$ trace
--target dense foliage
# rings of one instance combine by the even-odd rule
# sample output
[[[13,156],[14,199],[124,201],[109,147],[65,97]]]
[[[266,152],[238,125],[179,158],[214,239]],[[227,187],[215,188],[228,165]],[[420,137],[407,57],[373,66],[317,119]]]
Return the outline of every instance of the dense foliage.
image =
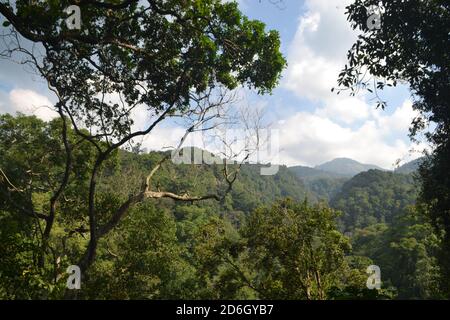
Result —
[[[366,227],[373,224],[380,223],[389,223],[404,210],[406,206],[414,204],[417,197],[417,189],[414,184],[414,179],[412,175],[399,174],[377,170],[371,170],[358,174],[350,180],[344,183],[340,191],[331,200],[330,205],[334,208],[342,211],[344,215],[340,218],[341,226],[345,231],[350,231],[356,227]]]
[[[354,255],[364,255],[369,257],[382,269],[382,278],[386,287],[393,286],[399,299],[431,299],[442,298],[439,288],[439,268],[436,262],[436,256],[439,246],[439,238],[433,233],[433,229],[414,208],[410,207],[394,217],[391,224],[380,223],[361,229],[356,229],[353,238]]]
[[[323,202],[315,203],[318,197],[283,166],[275,176],[263,176],[259,174],[260,165],[245,164],[233,190],[223,201],[209,200],[188,203],[165,199],[149,199],[132,208],[116,228],[99,242],[97,259],[82,281],[82,290],[76,293],[76,298],[141,299],[238,299],[261,298],[300,299],[371,299],[400,297],[405,298],[425,298],[440,297],[437,287],[435,255],[440,240],[432,232],[432,227],[406,208],[414,194],[410,176],[372,170],[358,175],[343,185],[335,203],[342,203],[343,219]],[[87,209],[83,199],[88,177],[83,176],[83,166],[89,165],[93,150],[85,140],[73,155],[79,159],[78,176],[65,191],[48,245],[55,258],[41,261],[43,223],[33,217],[45,208],[51,195],[51,182],[60,176],[47,168],[57,169],[63,147],[57,138],[60,119],[46,123],[34,117],[2,115],[0,119],[0,135],[3,140],[0,164],[8,174],[9,181],[2,181],[0,216],[1,253],[0,292],[2,298],[61,298],[65,296],[66,267],[77,261],[87,242],[87,220],[77,212]],[[106,165],[99,180],[98,210],[101,221],[132,192],[138,189],[149,168],[165,155],[159,152],[143,153],[120,150]],[[155,188],[200,194],[216,186],[220,174],[220,165],[183,165],[166,162],[152,182]],[[382,270],[383,290],[368,290],[366,268],[372,264],[378,264]],[[347,239],[337,227],[342,220],[352,232]],[[351,225],[366,209],[370,209],[362,221],[376,223]],[[364,194],[369,207],[359,207],[354,200]],[[33,209],[29,216],[11,203]],[[17,187],[22,180],[28,183],[23,191]],[[378,211],[385,213],[384,223],[380,223]],[[69,139],[76,138],[69,129]],[[378,205],[374,210],[370,204]]]
[[[374,93],[378,101],[378,106],[385,107],[387,102],[381,100],[379,93],[385,86],[408,85],[413,97],[413,109],[420,114],[412,122],[410,130],[413,141],[425,129],[425,135],[433,150],[420,166],[421,186],[419,201],[427,208],[422,212],[430,218],[437,233],[443,237],[442,246],[439,256],[439,262],[441,266],[442,278],[440,282],[443,290],[450,296],[450,177],[449,173],[450,155],[450,45],[449,37],[450,31],[450,3],[446,0],[355,0],[347,8],[348,19],[354,29],[362,32],[348,53],[348,63],[341,72],[338,83],[345,90],[350,88],[353,94],[362,88]],[[371,14],[378,14],[381,21],[381,28],[372,28],[368,22]]]
[[[192,199],[187,190],[180,195],[166,190],[152,189],[151,179],[162,163],[153,164],[140,188],[112,200],[110,194],[101,194],[99,180],[119,149],[132,145],[139,138],[151,133],[156,126],[170,118],[183,119],[189,133],[205,126],[215,126],[227,116],[233,97],[229,92],[239,86],[256,90],[259,94],[270,93],[277,84],[286,62],[280,51],[280,41],[278,31],[267,30],[261,21],[250,19],[241,13],[236,2],[181,0],[159,1],[76,1],[83,23],[76,29],[68,28],[65,10],[73,1],[8,1],[0,3],[0,13],[7,20],[3,23],[6,48],[1,54],[2,58],[16,59],[31,68],[45,80],[57,99],[53,109],[60,115],[60,138],[65,153],[57,160],[63,162],[58,179],[50,181],[49,204],[38,216],[44,224],[41,242],[40,267],[44,266],[44,259],[56,259],[56,253],[50,254],[49,240],[58,217],[65,214],[59,210],[71,184],[78,178],[76,173],[78,147],[87,143],[94,152],[83,173],[90,179],[76,197],[84,196],[81,206],[72,217],[89,223],[82,228],[89,231],[89,239],[77,264],[84,276],[95,260],[100,240],[113,230],[132,208],[146,199],[173,198],[183,201],[210,199],[221,200],[230,189],[237,176],[224,171],[224,179],[229,185]],[[29,203],[25,210],[35,216],[35,201],[29,196]],[[141,128],[133,123],[138,116],[147,119]],[[22,41],[32,48],[39,47],[41,52],[22,46]],[[7,180],[10,172],[2,173],[2,179]],[[76,134],[77,139],[71,138],[69,130]]]
[[[59,99],[54,107],[60,117],[50,122],[22,115],[0,115],[0,299],[106,298],[111,299],[350,299],[443,298],[448,294],[450,268],[449,171],[449,95],[448,2],[383,0],[383,29],[369,30],[366,25],[368,5],[381,3],[377,0],[357,0],[348,7],[349,21],[364,32],[349,53],[349,61],[338,82],[347,88],[369,87],[360,77],[367,66],[371,75],[385,79],[374,83],[377,89],[406,80],[416,98],[414,108],[422,114],[413,124],[412,134],[433,120],[437,129],[427,136],[435,148],[419,169],[422,182],[418,205],[414,205],[417,195],[412,176],[375,170],[360,173],[345,183],[328,175],[303,182],[284,166],[275,176],[260,176],[260,165],[179,165],[166,161],[170,153],[129,151],[124,148],[136,138],[147,134],[162,121],[173,116],[191,122],[191,132],[206,119],[218,119],[226,102],[221,92],[245,85],[262,93],[272,92],[285,65],[277,31],[266,31],[263,22],[251,20],[241,14],[236,3],[213,0],[130,1],[77,1],[83,11],[83,31],[67,30],[61,12],[72,1],[5,1],[0,7],[11,42],[4,55],[32,65]],[[82,290],[66,290],[67,265],[79,264],[82,271]],[[374,264],[382,267],[382,289],[368,290],[366,268]],[[152,121],[144,130],[133,131],[133,111],[141,106]],[[42,46],[42,58],[20,46],[19,37]],[[236,169],[233,180],[228,170]]]

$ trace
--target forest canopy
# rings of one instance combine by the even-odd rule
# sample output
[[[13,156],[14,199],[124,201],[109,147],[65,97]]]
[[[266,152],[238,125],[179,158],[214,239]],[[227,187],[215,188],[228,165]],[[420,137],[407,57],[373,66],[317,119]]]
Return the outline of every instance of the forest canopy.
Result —
[[[0,299],[273,299],[296,300],[387,299],[447,299],[450,295],[450,202],[449,48],[450,20],[448,0],[353,0],[346,8],[348,23],[360,34],[347,55],[348,62],[338,76],[336,92],[356,95],[363,89],[375,96],[381,110],[389,107],[377,94],[384,88],[407,84],[418,116],[411,123],[410,136],[414,141],[427,128],[433,129],[424,133],[431,150],[422,159],[393,172],[342,157],[317,168],[280,165],[274,175],[261,175],[262,164],[249,161],[251,154],[258,151],[262,143],[262,116],[256,106],[237,106],[237,93],[240,88],[258,97],[274,93],[288,64],[281,43],[281,33],[242,13],[237,1],[205,0],[16,1],[0,1],[2,51],[0,59],[31,69],[51,92],[55,118],[47,121],[21,112],[0,114]],[[245,146],[222,137],[223,155],[200,150],[221,163],[178,163],[170,157],[196,149],[184,144],[189,135],[221,132],[229,126],[241,126],[246,139]],[[168,150],[144,151],[139,140],[152,135],[158,127],[178,121],[184,123],[180,140]],[[76,29],[67,24],[69,5],[75,5],[82,13],[83,23]],[[382,28],[368,27],[369,8],[377,7],[382,16]],[[81,287],[70,287],[68,267],[80,270]],[[382,278],[374,279],[380,269]]]

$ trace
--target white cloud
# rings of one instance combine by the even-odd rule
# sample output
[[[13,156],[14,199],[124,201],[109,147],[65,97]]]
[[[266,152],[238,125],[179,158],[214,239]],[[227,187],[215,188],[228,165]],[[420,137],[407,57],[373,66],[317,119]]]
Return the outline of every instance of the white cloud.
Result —
[[[370,116],[371,112],[371,107],[366,103],[362,97],[340,96],[334,96],[324,100],[323,107],[317,108],[316,114],[320,116],[325,117],[339,121],[348,125],[353,123],[357,121],[366,119]]]
[[[289,64],[284,76],[283,86],[300,96],[315,100],[321,100],[332,95],[330,91],[336,84],[337,77],[346,60],[346,53],[356,38],[356,34],[351,28],[345,17],[345,7],[349,0],[337,0],[332,2],[328,0],[306,0],[305,5],[306,11],[300,18],[296,34],[289,48],[288,59]]]
[[[381,112],[374,113],[374,117],[379,121],[381,127],[389,133],[394,134],[402,134],[407,133],[411,124],[411,120],[417,116],[418,112],[414,111],[412,107],[412,101],[408,99],[403,102],[403,104],[395,109],[394,113],[390,116],[383,116]]]
[[[10,100],[9,99],[6,93],[0,90],[0,114],[3,113],[7,113],[9,110],[9,108],[6,102]]]
[[[276,125],[281,134],[280,157],[282,163],[290,165],[300,164],[313,166],[337,157],[349,157],[364,163],[372,163],[391,170],[398,159],[417,157],[421,154],[408,155],[413,145],[393,134],[399,132],[406,135],[413,112],[411,101],[405,101],[391,116],[380,110],[373,110],[374,116],[355,129],[339,124],[329,118],[323,116],[320,109],[315,112],[300,112]]]
[[[346,54],[356,38],[356,34],[349,25],[344,13],[346,4],[352,0],[305,0],[303,15],[299,19],[297,31],[288,51],[288,67],[284,74],[282,86],[301,98],[308,98],[317,108],[313,111],[294,112],[274,126],[280,133],[280,163],[291,165],[303,164],[312,166],[339,157],[349,157],[362,162],[372,163],[391,169],[394,162],[408,155],[411,145],[406,138],[411,120],[414,116],[410,100],[404,101],[391,115],[368,104],[364,96],[350,97],[344,93],[338,96],[330,91],[336,84],[338,74],[346,61]],[[35,91],[17,89],[11,91],[8,97],[11,103],[0,102],[0,112],[6,107],[27,113],[33,113],[42,118],[49,119],[55,113],[48,108],[39,108],[44,105],[51,106],[49,99]],[[181,126],[157,126],[143,141],[143,146],[152,151],[175,146],[185,131]],[[151,115],[143,106],[133,111],[134,130],[143,129],[151,120]],[[198,132],[184,145],[192,145],[203,148],[205,143]],[[205,144],[211,152],[218,152],[209,144]],[[239,5],[246,5],[248,1],[242,0]],[[286,101],[280,96],[280,106]],[[111,97],[112,101],[117,101],[118,97]],[[270,105],[273,110],[276,106]]]
[[[43,120],[48,121],[56,117],[58,115],[52,108],[53,105],[49,98],[36,92],[32,90],[24,89],[13,89],[9,94],[9,99],[14,112],[19,112],[30,115],[34,115]]]
[[[185,131],[182,127],[176,126],[174,127],[156,127],[147,135],[142,139],[142,147],[146,147],[149,151],[152,150],[165,150],[173,148],[177,146],[177,144],[183,135]]]
[[[331,88],[337,86],[337,76],[346,62],[346,54],[358,35],[351,28],[345,16],[345,7],[351,0],[306,0],[304,13],[300,16],[297,31],[288,51],[288,66],[281,86],[291,91],[298,97],[307,99],[317,106],[313,112],[299,112],[276,125],[281,131],[281,162],[291,165],[301,164],[314,165],[339,157],[349,157],[362,162],[375,164],[390,169],[395,161],[408,155],[412,145],[407,139],[408,129],[415,114],[411,101],[405,100],[390,116],[386,111],[376,109],[368,103],[365,95],[350,96],[345,93],[339,95],[331,92]]]

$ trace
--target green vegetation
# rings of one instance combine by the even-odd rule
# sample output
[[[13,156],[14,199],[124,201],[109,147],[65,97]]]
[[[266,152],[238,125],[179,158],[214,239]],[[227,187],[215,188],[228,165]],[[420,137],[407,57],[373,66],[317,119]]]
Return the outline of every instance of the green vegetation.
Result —
[[[348,54],[349,64],[340,75],[339,84],[345,88],[373,90],[361,78],[364,69],[383,80],[372,79],[376,89],[407,81],[415,98],[414,107],[420,114],[411,127],[412,137],[431,122],[437,124],[434,132],[426,134],[434,149],[419,165],[420,188],[411,174],[380,171],[344,158],[312,169],[282,167],[275,176],[260,176],[260,165],[246,163],[203,165],[175,164],[169,161],[171,152],[142,153],[134,142],[170,118],[187,121],[187,134],[225,120],[223,111],[232,101],[228,92],[242,85],[265,95],[275,89],[286,62],[280,51],[279,32],[267,30],[262,22],[246,18],[235,3],[216,0],[186,0],[148,1],[142,7],[139,1],[79,1],[84,16],[83,32],[68,31],[60,14],[70,1],[31,1],[0,2],[0,13],[6,20],[2,28],[14,28],[5,57],[19,55],[18,61],[35,69],[58,99],[54,107],[60,117],[48,123],[26,115],[0,115],[0,298],[5,299],[354,299],[416,299],[449,298],[450,288],[450,202],[449,47],[449,6],[445,1],[356,0],[347,8],[349,21],[363,32]],[[370,31],[367,26],[367,6],[383,5],[383,29]],[[67,266],[79,265],[82,275],[82,290],[66,289]],[[366,286],[368,265],[381,266],[382,288],[369,290]],[[150,123],[142,130],[134,128],[133,113],[141,105]],[[39,57],[20,45],[16,34],[43,49]]]
[[[414,207],[409,207],[394,218],[392,224],[378,223],[362,229],[355,229],[353,239],[354,255],[367,255],[377,265],[381,268],[385,286],[393,286],[396,290],[398,299],[430,299],[443,298],[439,291],[439,268],[436,262],[436,254],[439,247],[439,241],[430,224],[425,222],[422,216],[415,211]]]
[[[420,166],[420,165],[424,159],[423,158],[419,158],[412,161],[406,163],[395,169],[395,172],[398,173],[408,174],[413,173],[417,173]]]
[[[19,185],[19,189],[24,188],[29,203],[22,210],[44,222],[39,263],[42,269],[47,258],[56,259],[49,245],[56,219],[65,215],[64,197],[80,205],[67,210],[78,224],[88,222],[89,241],[81,243],[85,248],[77,263],[84,277],[95,260],[100,241],[116,228],[121,220],[137,205],[148,199],[169,198],[187,202],[210,199],[221,200],[230,192],[239,170],[231,172],[224,168],[222,183],[207,194],[192,197],[186,189],[182,194],[158,189],[151,180],[166,158],[159,159],[148,172],[139,189],[124,191],[129,194],[113,198],[111,193],[102,193],[100,180],[104,170],[110,170],[119,149],[125,149],[138,139],[152,132],[155,127],[170,118],[186,120],[188,133],[222,122],[233,98],[230,91],[240,86],[255,90],[260,94],[270,93],[277,84],[286,62],[280,51],[280,41],[278,31],[266,29],[264,23],[250,19],[241,13],[236,2],[182,0],[150,1],[142,4],[138,1],[115,2],[81,1],[77,3],[83,12],[82,30],[69,30],[62,14],[71,1],[46,1],[42,2],[10,1],[0,3],[0,12],[8,21],[2,26],[10,31],[6,36],[12,42],[2,57],[16,57],[39,74],[58,99],[54,106],[61,119],[59,149],[65,151],[56,159],[63,164],[43,188],[49,202],[37,216],[34,184]],[[81,146],[91,150],[82,174],[89,181],[79,180],[83,185],[73,198],[65,196],[78,176],[77,168],[80,164],[77,155]],[[23,49],[19,37],[38,45],[43,49],[39,54]],[[140,109],[147,121],[144,128],[134,127],[135,112]],[[7,184],[11,173],[7,170],[1,177]],[[8,198],[17,190],[5,189]],[[31,175],[40,174],[31,170]],[[9,203],[16,204],[14,198]]]
[[[347,299],[440,298],[435,257],[439,242],[430,225],[408,205],[412,203],[415,195],[411,176],[373,170],[359,174],[344,184],[340,192],[331,201],[339,211],[330,208],[322,201],[285,167],[281,167],[276,176],[260,176],[260,165],[244,164],[231,193],[219,202],[213,199],[192,202],[176,201],[170,198],[148,199],[133,207],[118,225],[99,242],[95,262],[83,278],[82,287],[75,298],[90,299],[255,299]],[[84,140],[73,155],[78,159],[77,178],[69,183],[57,208],[59,213],[54,222],[54,228],[47,241],[49,254],[43,255],[42,231],[45,224],[34,217],[46,209],[53,181],[61,179],[57,166],[63,167],[63,146],[58,141],[60,119],[46,123],[34,117],[2,115],[0,119],[0,134],[3,142],[0,164],[9,181],[3,180],[0,212],[1,260],[0,294],[2,298],[42,299],[67,297],[65,286],[67,266],[79,260],[88,241],[88,220],[78,212],[88,209],[83,201],[88,180],[84,167],[92,164],[93,147]],[[146,154],[121,150],[107,162],[99,181],[96,203],[100,224],[109,221],[111,212],[132,193],[140,189],[142,179],[165,154],[156,152]],[[186,189],[193,195],[204,194],[220,181],[220,165],[181,165],[165,162],[152,181],[153,188],[183,193]],[[381,290],[366,289],[366,268],[372,264],[381,266],[383,286]],[[349,239],[339,231],[338,225],[343,223],[352,232]],[[69,141],[77,136],[68,130]]]
[[[421,183],[419,200],[423,206],[422,213],[430,219],[437,235],[442,236],[441,249],[438,258],[441,271],[440,285],[446,296],[450,297],[450,144],[450,53],[450,43],[448,39],[450,24],[450,6],[448,1],[440,0],[421,1],[417,0],[355,0],[347,8],[348,19],[354,29],[360,30],[361,34],[348,53],[348,63],[341,72],[338,82],[342,89],[351,89],[352,93],[365,89],[374,94],[378,101],[378,107],[386,108],[387,103],[379,98],[379,91],[388,86],[395,86],[401,83],[407,84],[413,97],[413,108],[419,114],[413,121],[410,128],[410,135],[413,141],[424,135],[432,149],[420,166],[419,173]],[[374,29],[368,27],[368,11],[371,7],[381,14],[382,28]],[[366,69],[370,72],[371,77],[365,77]]]
[[[343,230],[350,231],[354,228],[367,226],[378,223],[391,223],[393,219],[397,216],[409,205],[414,204],[417,197],[417,189],[414,184],[414,180],[413,176],[375,170],[370,170],[357,175],[345,183],[341,189],[331,201],[330,204],[333,208],[343,211],[343,215],[340,219],[340,224]]]
[[[325,201],[328,203],[334,198],[335,198],[338,193],[342,188],[344,184],[349,178],[319,178],[317,179],[305,180],[305,184],[310,191],[317,196],[318,199]]]

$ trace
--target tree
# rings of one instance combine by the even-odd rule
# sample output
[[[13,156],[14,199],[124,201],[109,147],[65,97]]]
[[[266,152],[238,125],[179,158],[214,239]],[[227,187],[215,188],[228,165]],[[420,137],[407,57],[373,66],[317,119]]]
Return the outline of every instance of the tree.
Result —
[[[242,232],[248,252],[247,261],[249,270],[255,270],[253,277],[247,276],[247,281],[258,293],[260,298],[269,299],[325,299],[328,290],[337,284],[338,275],[345,265],[344,256],[350,249],[349,240],[336,230],[334,220],[336,212],[326,207],[320,206],[309,206],[307,202],[296,203],[288,199],[276,203],[272,206],[260,208],[254,211],[248,219],[247,223]]]
[[[413,108],[421,114],[412,122],[410,134],[413,139],[424,129],[428,129],[431,122],[436,127],[425,134],[433,149],[427,160],[422,163],[420,173],[422,183],[420,200],[429,207],[425,211],[432,221],[438,234],[443,234],[442,250],[440,256],[443,289],[450,295],[450,178],[449,174],[450,136],[450,43],[447,38],[450,31],[450,3],[444,0],[431,0],[427,1],[413,0],[356,0],[347,7],[348,18],[353,28],[362,31],[357,40],[348,53],[348,62],[339,77],[338,82],[343,90],[350,89],[353,95],[360,89],[366,89],[379,99],[378,106],[385,107],[386,103],[379,98],[378,91],[387,86],[395,86],[399,83],[408,84],[414,99]],[[375,14],[381,15],[381,27],[379,28],[370,23]]]
[[[352,241],[355,254],[371,258],[375,264],[381,268],[383,283],[389,284],[395,287],[398,294],[398,299],[431,299],[442,298],[439,289],[439,268],[436,262],[436,251],[439,245],[439,239],[433,232],[432,227],[419,212],[416,207],[411,206],[405,209],[394,217],[391,225],[381,224],[376,224],[363,229],[356,229]]]
[[[370,171],[360,173],[345,183],[337,194],[332,199],[330,203],[332,208],[344,212],[338,219],[343,230],[351,232],[355,228],[362,228],[379,222],[390,224],[406,207],[415,203],[417,196],[417,189],[414,184],[413,176],[377,170],[368,170]]]
[[[72,127],[79,138],[90,143],[95,150],[95,159],[88,167],[89,182],[86,196],[89,244],[77,263],[84,274],[95,259],[98,241],[116,227],[133,206],[147,198],[170,198],[181,201],[197,201],[205,199],[220,199],[224,196],[217,193],[197,196],[154,190],[151,181],[164,159],[154,165],[144,182],[142,188],[123,202],[110,207],[105,219],[99,218],[97,184],[107,161],[119,149],[148,134],[161,122],[170,118],[181,118],[188,122],[186,134],[204,128],[223,116],[224,108],[232,99],[226,92],[240,85],[256,89],[261,94],[270,92],[276,85],[285,62],[280,52],[279,34],[275,31],[266,31],[263,22],[251,20],[241,14],[235,2],[222,3],[218,0],[194,1],[177,0],[163,1],[150,0],[143,4],[136,0],[104,1],[81,0],[76,2],[82,11],[82,30],[69,30],[65,24],[64,9],[73,1],[57,1],[31,2],[23,0],[12,5],[10,1],[0,3],[0,13],[5,17],[9,47],[1,55],[6,58],[19,57],[22,63],[31,64],[48,83],[58,100],[54,107],[62,119],[61,140],[64,145],[65,158],[64,175],[51,202],[50,211],[40,217],[45,224],[46,234],[51,234],[55,217],[60,213],[56,209],[68,184],[76,177],[73,172],[73,153],[77,145],[68,140],[66,132]],[[133,127],[133,112],[140,108],[150,120],[144,129]],[[224,171],[228,192],[238,173]],[[43,55],[26,45],[23,40],[41,45]],[[7,180],[9,172],[4,172],[3,179]],[[30,203],[27,210],[35,205]]]
[[[124,220],[121,225],[121,230],[114,230],[100,241],[98,253],[98,258],[88,278],[84,280],[84,290],[80,291],[81,298],[94,299],[151,299],[190,298],[183,293],[190,290],[188,283],[184,282],[185,278],[190,276],[189,271],[193,268],[181,257],[185,254],[183,244],[178,241],[176,234],[177,226],[173,216],[168,207],[158,206],[153,201],[147,201],[131,209],[131,213]]]
[[[81,213],[87,209],[85,198],[87,194],[86,187],[89,181],[88,170],[89,166],[95,159],[95,151],[92,145],[78,138],[74,131],[69,129],[64,133],[67,142],[76,146],[70,154],[74,162],[70,172],[76,178],[66,181],[63,192],[59,183],[67,177],[64,145],[61,140],[62,120],[58,118],[47,124],[33,116],[25,116],[20,114],[15,117],[7,114],[0,116],[0,154],[0,208],[2,243],[1,250],[2,280],[7,292],[18,298],[40,298],[57,296],[60,288],[57,281],[64,269],[65,257],[70,255],[70,246],[77,246],[72,241],[78,242],[85,231],[86,225]],[[47,212],[60,213],[51,223],[55,229],[50,233],[50,216]],[[51,259],[42,259],[46,251]],[[56,201],[60,196],[63,201]],[[65,234],[61,234],[65,227]]]

